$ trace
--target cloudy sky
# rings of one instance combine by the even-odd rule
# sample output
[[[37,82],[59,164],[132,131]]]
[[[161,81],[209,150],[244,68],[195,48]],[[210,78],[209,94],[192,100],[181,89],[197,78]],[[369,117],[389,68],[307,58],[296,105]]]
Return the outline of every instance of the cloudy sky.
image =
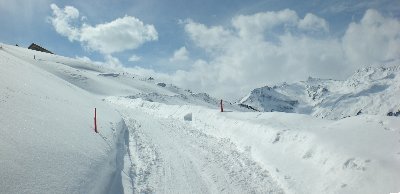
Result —
[[[256,87],[284,82],[292,82],[306,79],[310,76],[322,78],[344,79],[360,68],[367,66],[399,64],[400,60],[400,0],[333,0],[329,1],[319,0],[204,0],[198,1],[190,0],[84,0],[0,0],[0,42],[28,47],[30,43],[35,42],[60,55],[100,62],[110,66],[133,68],[140,73],[153,73],[158,78],[198,92],[208,92],[215,96],[235,101]]]

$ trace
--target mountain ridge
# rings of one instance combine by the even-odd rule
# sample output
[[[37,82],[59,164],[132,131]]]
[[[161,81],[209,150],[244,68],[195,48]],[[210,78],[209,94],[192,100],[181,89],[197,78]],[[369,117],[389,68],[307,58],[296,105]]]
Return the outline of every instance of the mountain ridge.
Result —
[[[390,66],[368,67],[358,70],[346,80],[321,79],[309,77],[307,80],[289,84],[284,82],[284,83],[270,87],[266,86],[254,89],[237,103],[243,106],[247,106],[263,112],[270,112],[274,111],[283,112],[292,112],[311,115],[317,117],[337,120],[343,118],[363,114],[382,115],[393,116],[400,115],[400,100],[395,97],[400,95],[400,88],[396,86],[400,85],[400,65],[394,65]],[[286,107],[284,108],[275,108],[277,107]]]

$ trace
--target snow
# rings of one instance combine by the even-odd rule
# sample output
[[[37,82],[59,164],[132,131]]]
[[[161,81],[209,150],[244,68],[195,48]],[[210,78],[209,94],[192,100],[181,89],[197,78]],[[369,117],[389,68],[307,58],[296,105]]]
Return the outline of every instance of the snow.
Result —
[[[148,118],[154,116],[143,111],[139,108],[127,107],[125,103],[116,106],[121,113],[130,131],[131,143],[128,148],[134,152],[130,155],[132,163],[134,164],[128,173],[135,176],[133,185],[135,186],[135,193],[242,193],[249,193],[253,192],[260,193],[277,193],[281,192],[280,188],[276,186],[265,170],[245,156],[238,152],[233,144],[227,140],[213,137],[203,133],[197,129],[193,128],[181,119],[169,118],[158,118],[153,120]]]
[[[93,115],[94,107],[98,108],[100,134],[111,140],[113,137],[110,129],[121,130],[120,124],[121,120],[118,114],[103,103],[86,92],[33,65],[33,59],[19,58],[9,53],[8,48],[13,47],[3,45],[0,54],[1,75],[0,80],[0,121],[1,125],[0,132],[0,193],[41,193],[45,191],[51,193],[100,193],[106,189],[105,184],[111,178],[104,175],[115,173],[113,152],[113,148],[103,138],[93,133]]]
[[[164,82],[160,84],[156,77],[152,79],[138,75],[129,70],[111,68],[61,56],[48,54],[0,43],[0,193],[206,193],[387,193],[400,191],[400,127],[400,117],[386,116],[388,111],[397,112],[399,85],[398,67],[382,68],[369,68],[361,70],[345,81],[325,80],[313,78],[302,82],[258,89],[241,102],[263,111],[284,111],[280,112],[254,112],[244,107],[224,101],[225,112],[219,112],[219,101],[205,93],[196,94]],[[97,108],[98,134],[93,131],[94,108]],[[355,116],[361,108],[363,113]]]
[[[275,113],[236,112],[220,113],[200,106],[180,105],[169,105],[137,99],[133,100],[119,97],[108,97],[107,101],[125,108],[138,109],[156,118],[180,120],[188,111],[193,113],[193,121],[189,124],[191,128],[207,135],[221,139],[226,139],[237,145],[241,153],[249,155],[267,170],[285,192],[302,193],[382,193],[399,190],[400,175],[397,173],[400,167],[400,151],[398,147],[400,135],[400,122],[399,118],[367,115],[348,118],[337,121],[318,119],[305,115],[273,112]]]
[[[254,108],[259,111],[268,112],[275,112],[273,111],[282,112],[293,112],[295,106],[298,102],[294,100],[292,100],[288,97],[284,95],[277,92],[271,88],[267,86],[264,87],[255,89],[247,96],[240,101],[240,104],[251,105],[253,109]]]

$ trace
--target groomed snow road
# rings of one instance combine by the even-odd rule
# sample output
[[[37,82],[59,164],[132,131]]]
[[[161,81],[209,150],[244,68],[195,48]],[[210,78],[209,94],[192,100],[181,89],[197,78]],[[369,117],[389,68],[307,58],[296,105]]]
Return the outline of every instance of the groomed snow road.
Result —
[[[236,146],[226,139],[220,139],[204,134],[198,129],[192,127],[189,122],[172,118],[163,118],[148,114],[138,109],[121,105],[113,104],[121,114],[129,130],[129,146],[127,154],[125,158],[124,173],[129,177],[129,181],[125,181],[124,186],[125,193],[131,192],[134,193],[283,193],[283,191],[269,175],[268,171],[265,170],[243,153],[237,150]]]

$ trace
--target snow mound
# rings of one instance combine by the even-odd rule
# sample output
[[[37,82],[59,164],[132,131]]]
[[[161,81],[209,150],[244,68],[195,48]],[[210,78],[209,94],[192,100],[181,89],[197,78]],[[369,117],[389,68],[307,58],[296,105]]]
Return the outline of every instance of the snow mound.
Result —
[[[185,121],[192,121],[192,113],[189,113],[185,115],[184,118]]]

